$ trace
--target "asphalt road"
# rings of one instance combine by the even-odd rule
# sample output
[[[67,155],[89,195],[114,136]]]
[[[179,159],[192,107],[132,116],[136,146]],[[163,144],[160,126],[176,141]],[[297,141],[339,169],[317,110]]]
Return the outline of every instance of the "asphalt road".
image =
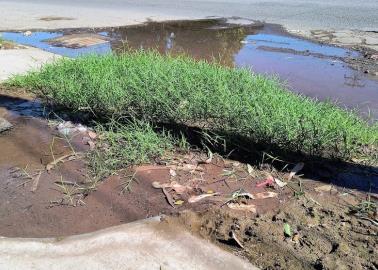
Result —
[[[0,0],[0,30],[42,28],[87,27],[116,26],[140,23],[150,19],[157,21],[171,19],[193,19],[204,18],[208,16],[217,16],[224,17],[235,16],[281,24],[291,30],[328,29],[378,30],[378,0],[243,0],[115,0]],[[48,20],[55,17],[67,17],[59,20]],[[48,16],[47,21],[40,19]]]

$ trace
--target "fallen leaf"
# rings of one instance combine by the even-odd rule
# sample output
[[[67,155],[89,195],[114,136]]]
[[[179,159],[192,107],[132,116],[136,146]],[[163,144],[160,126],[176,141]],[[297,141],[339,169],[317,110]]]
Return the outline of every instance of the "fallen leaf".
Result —
[[[296,243],[300,242],[299,241],[299,234],[295,233],[297,234],[294,234],[293,238],[292,236],[292,241]]]
[[[228,203],[227,205],[230,209],[244,211],[248,211],[252,213],[257,213],[256,206],[252,204],[246,204],[232,203]]]
[[[288,178],[288,181],[290,181],[294,176],[296,174],[301,170],[303,169],[304,165],[304,163],[302,162],[298,163],[297,163],[291,171]]]
[[[206,198],[218,195],[220,195],[220,193],[213,193],[211,194],[204,194],[193,196],[191,196],[188,200],[189,203],[194,203]]]
[[[292,237],[292,233],[290,225],[287,223],[285,223],[284,226],[284,235],[287,237]]]
[[[248,174],[252,176],[253,174],[254,169],[253,168],[250,164],[247,164],[247,168]]]
[[[185,202],[182,200],[178,200],[173,203],[176,205],[181,205]]]
[[[169,193],[165,188],[162,188],[162,191],[166,198],[169,204],[174,208],[175,208],[174,200],[173,199]]]
[[[274,180],[273,176],[269,175],[268,178],[267,178],[263,181],[256,184],[256,187],[264,187],[273,185],[274,181]]]
[[[239,246],[244,249],[244,247],[240,240],[238,239],[234,231],[232,231],[232,237]]]
[[[282,188],[287,185],[287,183],[276,178],[274,178],[275,183],[281,188]]]
[[[278,196],[278,194],[274,192],[266,191],[268,192],[261,192],[254,195],[255,200],[256,199],[260,199],[273,198]]]

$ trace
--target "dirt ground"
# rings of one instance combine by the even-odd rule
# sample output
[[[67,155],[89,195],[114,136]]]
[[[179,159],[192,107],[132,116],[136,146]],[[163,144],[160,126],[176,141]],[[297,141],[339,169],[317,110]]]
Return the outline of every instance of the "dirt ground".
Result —
[[[331,186],[332,168],[325,172],[321,181],[290,174],[296,167],[291,163],[284,171],[278,171],[267,164],[260,167],[251,167],[237,161],[224,159],[217,155],[211,156],[201,152],[178,153],[170,158],[158,160],[154,163],[131,168],[127,171],[107,178],[91,192],[79,192],[82,185],[88,182],[89,175],[85,154],[91,148],[87,138],[95,138],[89,129],[83,129],[69,136],[63,136],[58,124],[46,119],[46,109],[38,102],[23,96],[0,94],[0,115],[13,124],[15,128],[0,134],[0,235],[7,237],[57,237],[88,232],[161,214],[167,215],[167,221],[178,224],[236,254],[245,257],[262,269],[378,269],[378,228],[376,206],[377,197],[375,177],[366,185],[360,185],[353,189],[343,181]],[[63,162],[50,165],[64,156]],[[370,208],[365,210],[369,202]]]

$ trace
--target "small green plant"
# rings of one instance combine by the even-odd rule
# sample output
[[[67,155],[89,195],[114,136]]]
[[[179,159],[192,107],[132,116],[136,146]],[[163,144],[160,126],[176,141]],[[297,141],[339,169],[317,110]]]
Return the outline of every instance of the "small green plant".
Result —
[[[109,175],[118,170],[126,168],[130,166],[149,162],[155,158],[163,156],[166,152],[174,149],[176,140],[167,132],[163,130],[162,132],[155,131],[154,126],[149,123],[133,119],[135,120],[126,120],[123,124],[112,119],[108,125],[98,125],[97,133],[101,135],[98,142],[98,146],[96,150],[89,153],[90,164],[94,171],[94,175],[101,176]]]

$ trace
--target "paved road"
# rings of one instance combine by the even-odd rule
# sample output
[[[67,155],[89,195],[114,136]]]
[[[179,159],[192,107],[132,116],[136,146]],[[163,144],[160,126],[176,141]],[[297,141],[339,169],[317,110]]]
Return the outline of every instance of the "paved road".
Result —
[[[339,29],[378,30],[378,0],[249,0],[123,0],[0,0],[0,30],[13,29],[83,27],[113,26],[139,23],[150,19],[155,20],[203,18],[207,16],[236,16],[282,24],[291,30],[326,29]],[[39,19],[50,16],[71,18],[74,20],[59,20],[45,21]]]

